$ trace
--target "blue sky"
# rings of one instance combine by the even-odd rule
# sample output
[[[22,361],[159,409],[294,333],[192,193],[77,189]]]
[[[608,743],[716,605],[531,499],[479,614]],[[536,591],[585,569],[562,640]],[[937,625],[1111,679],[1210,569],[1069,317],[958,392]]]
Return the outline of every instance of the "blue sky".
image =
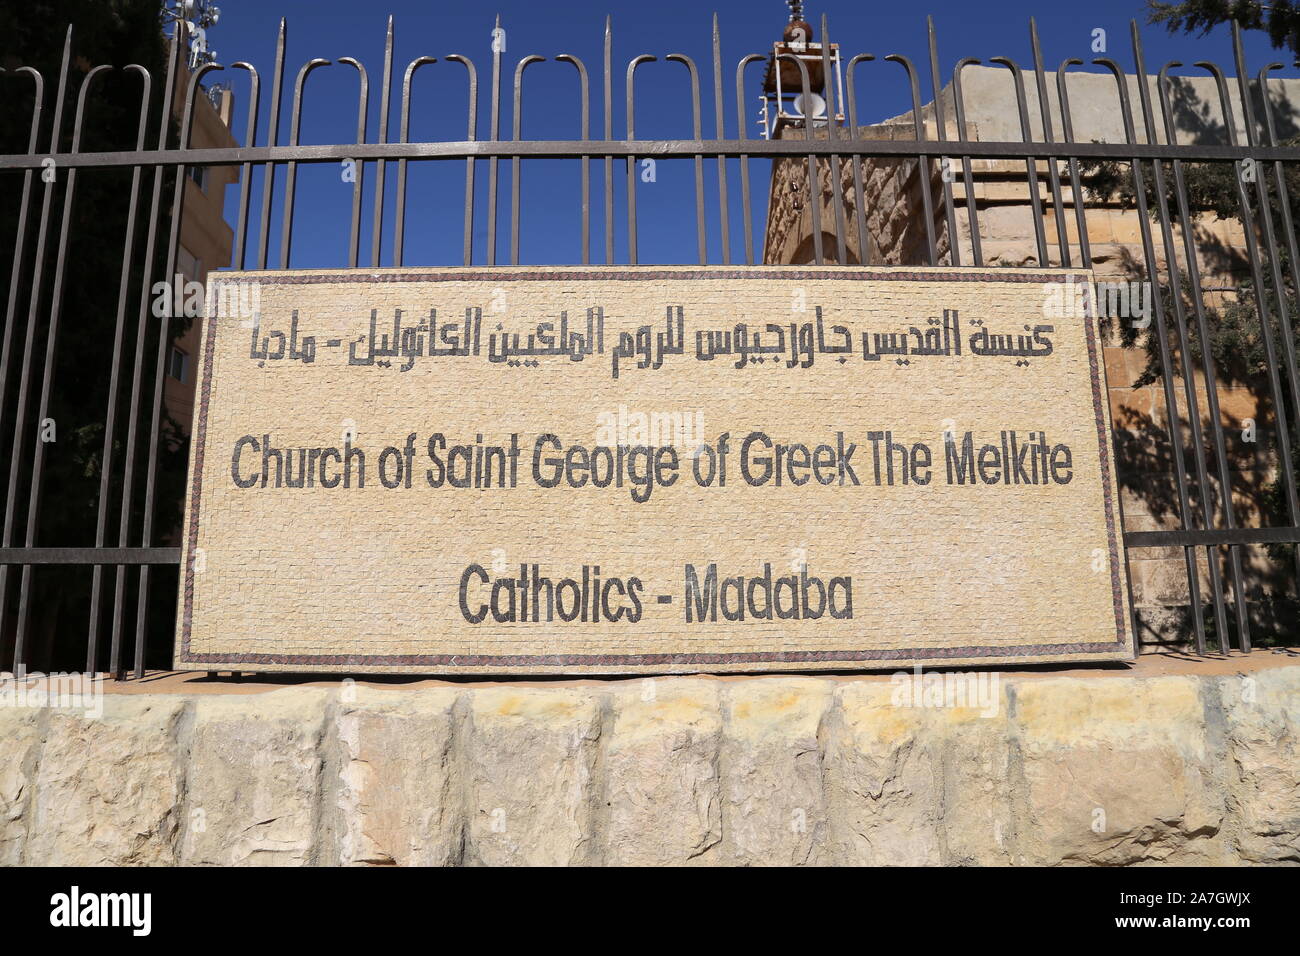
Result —
[[[510,103],[515,63],[529,53],[548,57],[524,74],[523,139],[579,137],[577,71],[553,57],[564,52],[581,58],[591,75],[592,137],[602,134],[602,39],[606,12],[613,15],[614,137],[625,136],[623,78],[628,60],[644,52],[660,58],[637,71],[636,138],[688,138],[692,129],[688,72],[682,64],[662,61],[669,52],[689,55],[700,68],[704,136],[713,132],[711,20],[716,11],[721,25],[727,135],[736,135],[733,69],[743,54],[768,52],[789,14],[780,0],[538,3],[521,0],[456,4],[409,0],[366,3],[349,0],[220,0],[221,19],[207,37],[223,65],[244,59],[259,68],[264,88],[258,143],[264,145],[278,20],[287,17],[288,35],[280,143],[287,142],[290,98],[296,70],[311,57],[354,57],[366,65],[371,83],[368,141],[377,140],[386,17],[394,16],[395,36],[390,139],[397,138],[402,73],[413,58],[426,54],[440,61],[417,72],[412,95],[411,140],[463,139],[466,131],[465,69],[443,58],[457,52],[474,60],[480,77],[480,138],[486,138],[489,123],[491,32],[498,12],[507,37],[502,69],[502,139],[511,135]],[[1093,29],[1106,29],[1110,55],[1131,70],[1128,20],[1145,21],[1144,0],[1097,0],[1084,4],[934,0],[929,7],[830,0],[805,6],[815,27],[824,12],[845,56],[872,52],[878,60],[858,68],[857,83],[860,122],[871,123],[899,114],[911,106],[902,67],[878,61],[891,52],[910,56],[922,75],[922,101],[930,99],[925,15],[934,15],[944,80],[959,57],[1008,56],[1027,68],[1032,65],[1028,20],[1036,16],[1048,69],[1070,56],[1090,60]],[[522,188],[521,263],[580,262],[580,182],[577,161],[526,160]],[[417,162],[408,167],[406,265],[461,264],[464,162]],[[291,266],[346,266],[352,192],[334,164],[299,166]],[[690,159],[658,162],[655,182],[638,185],[640,262],[695,262],[694,168]],[[336,63],[313,72],[305,88],[301,143],[351,142],[356,131],[358,79],[352,67]],[[1142,27],[1148,65],[1153,69],[1169,59],[1215,59],[1232,72],[1229,33],[1222,29],[1205,38],[1171,36],[1163,27]],[[709,261],[721,262],[715,160],[705,160]],[[603,172],[599,161],[592,163],[592,261],[603,261]],[[508,262],[510,165],[501,162],[497,263]],[[616,261],[626,261],[624,164],[615,161]],[[737,160],[729,164],[733,258],[743,262]],[[769,171],[765,163],[751,160],[755,230],[760,238]],[[479,209],[474,261],[484,262],[487,164],[480,160],[476,179]],[[234,127],[241,140],[246,122],[247,74],[230,70],[211,79],[232,81],[238,98]],[[362,265],[368,264],[375,172],[372,164],[366,173],[362,220]],[[1269,48],[1266,36],[1247,34],[1247,57],[1253,73],[1265,62],[1290,59]],[[396,169],[388,164],[382,264],[389,265]],[[761,66],[754,66],[748,91],[749,131],[755,136]],[[270,265],[278,264],[280,204],[273,207]],[[263,180],[254,170],[252,221],[255,227]],[[238,188],[227,190],[227,218],[234,223]],[[250,228],[249,249],[256,250],[255,228]]]

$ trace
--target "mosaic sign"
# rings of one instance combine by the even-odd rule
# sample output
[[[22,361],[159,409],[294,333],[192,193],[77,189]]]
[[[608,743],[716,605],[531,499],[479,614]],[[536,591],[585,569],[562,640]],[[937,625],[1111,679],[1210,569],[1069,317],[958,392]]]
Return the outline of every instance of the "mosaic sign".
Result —
[[[645,673],[824,670],[961,664],[1126,659],[1132,656],[1101,351],[1084,273],[843,268],[577,268],[228,273],[212,286],[202,347],[185,528],[177,668],[198,670],[472,673]]]

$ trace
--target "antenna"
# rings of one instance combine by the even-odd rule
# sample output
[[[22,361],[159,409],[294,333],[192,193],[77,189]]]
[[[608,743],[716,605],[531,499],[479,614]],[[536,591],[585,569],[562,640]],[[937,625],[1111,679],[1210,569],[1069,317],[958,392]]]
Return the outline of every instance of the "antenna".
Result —
[[[172,0],[170,7],[164,3],[162,11],[163,22],[179,22],[184,24],[186,29],[186,39],[189,50],[189,67],[193,70],[204,64],[215,62],[217,58],[216,51],[209,48],[206,35],[207,29],[217,24],[221,13],[220,8],[210,0]]]

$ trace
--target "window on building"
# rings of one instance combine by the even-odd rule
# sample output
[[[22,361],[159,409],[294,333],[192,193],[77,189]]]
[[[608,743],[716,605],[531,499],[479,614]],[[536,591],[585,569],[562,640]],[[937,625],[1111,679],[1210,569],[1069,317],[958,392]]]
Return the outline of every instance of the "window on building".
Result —
[[[206,192],[209,169],[205,166],[191,166],[186,169],[189,176],[196,184],[200,190]]]
[[[201,275],[201,260],[184,247],[180,246],[177,252],[177,270],[188,280],[198,281]]]
[[[189,370],[189,356],[185,351],[173,346],[170,351],[168,361],[167,374],[172,378],[183,384],[187,383]]]

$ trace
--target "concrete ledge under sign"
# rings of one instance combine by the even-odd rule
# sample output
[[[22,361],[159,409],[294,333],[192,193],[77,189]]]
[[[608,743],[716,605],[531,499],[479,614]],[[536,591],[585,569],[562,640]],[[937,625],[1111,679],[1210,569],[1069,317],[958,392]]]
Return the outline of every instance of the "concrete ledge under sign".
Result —
[[[1128,667],[1035,671],[793,677],[673,678],[528,682],[217,680],[174,674],[110,689],[87,707],[53,709],[7,700],[0,710],[0,865],[139,864],[695,864],[1239,864],[1300,863],[1300,658],[1259,651],[1205,662],[1151,655]]]

